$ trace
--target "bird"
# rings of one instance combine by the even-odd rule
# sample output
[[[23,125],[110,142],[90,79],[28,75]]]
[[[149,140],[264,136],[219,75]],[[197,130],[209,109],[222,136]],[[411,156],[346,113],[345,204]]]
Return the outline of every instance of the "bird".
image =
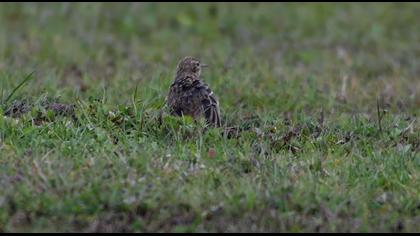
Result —
[[[214,94],[207,84],[201,79],[201,72],[203,67],[208,67],[197,58],[190,56],[186,56],[178,62],[175,73],[175,77],[173,83],[170,85],[169,92],[166,98],[166,104],[169,109],[170,114],[173,116],[191,116],[194,120],[198,120],[204,117],[208,126],[217,127],[221,127],[220,111],[218,98]]]

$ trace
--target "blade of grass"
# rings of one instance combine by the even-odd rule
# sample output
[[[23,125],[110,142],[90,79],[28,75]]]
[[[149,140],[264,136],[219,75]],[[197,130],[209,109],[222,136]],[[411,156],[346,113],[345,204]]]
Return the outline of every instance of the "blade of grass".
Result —
[[[380,110],[380,98],[377,98],[377,108],[378,124],[379,131],[381,134],[382,130],[382,126],[381,123],[383,115],[382,114]]]
[[[4,88],[3,85],[1,91],[1,95],[0,99],[3,99],[4,95]],[[0,105],[3,104],[2,102]]]
[[[138,86],[136,85],[133,96],[132,97],[132,102],[134,109],[135,115],[137,115],[137,109],[136,102],[137,98]]]
[[[6,105],[12,97],[17,91],[20,88],[31,79],[32,79],[32,77],[35,72],[34,70],[33,72],[29,73],[21,83],[15,87],[2,104]]]

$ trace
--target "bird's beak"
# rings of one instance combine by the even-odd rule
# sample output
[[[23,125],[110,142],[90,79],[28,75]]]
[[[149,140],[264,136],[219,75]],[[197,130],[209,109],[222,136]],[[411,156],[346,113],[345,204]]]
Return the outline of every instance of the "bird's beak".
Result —
[[[208,65],[206,64],[201,64],[201,67],[208,67]]]

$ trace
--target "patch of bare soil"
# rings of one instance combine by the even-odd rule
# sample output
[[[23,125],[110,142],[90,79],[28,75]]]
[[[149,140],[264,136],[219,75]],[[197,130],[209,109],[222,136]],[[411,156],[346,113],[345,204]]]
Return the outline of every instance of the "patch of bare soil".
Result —
[[[20,118],[24,115],[30,112],[36,111],[32,113],[35,114],[34,119],[35,124],[38,125],[48,121],[53,121],[55,117],[70,117],[74,119],[76,118],[75,113],[75,104],[69,104],[61,103],[55,100],[45,98],[41,102],[37,103],[32,103],[26,100],[14,100],[11,105],[6,108],[4,114],[5,116],[15,118]],[[52,111],[53,116],[49,115]]]

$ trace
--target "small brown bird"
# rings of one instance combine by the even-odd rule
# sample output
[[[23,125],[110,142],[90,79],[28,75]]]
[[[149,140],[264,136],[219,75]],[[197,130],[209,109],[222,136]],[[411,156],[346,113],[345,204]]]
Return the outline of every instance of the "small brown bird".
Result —
[[[170,110],[171,115],[178,116],[188,115],[195,119],[205,118],[207,123],[208,124],[215,127],[220,127],[221,123],[219,105],[218,101],[209,87],[200,78],[202,66],[203,67],[207,66],[201,63],[198,59],[189,56],[182,59],[178,64],[176,71],[174,82],[171,84],[168,96],[167,95],[166,103]]]

